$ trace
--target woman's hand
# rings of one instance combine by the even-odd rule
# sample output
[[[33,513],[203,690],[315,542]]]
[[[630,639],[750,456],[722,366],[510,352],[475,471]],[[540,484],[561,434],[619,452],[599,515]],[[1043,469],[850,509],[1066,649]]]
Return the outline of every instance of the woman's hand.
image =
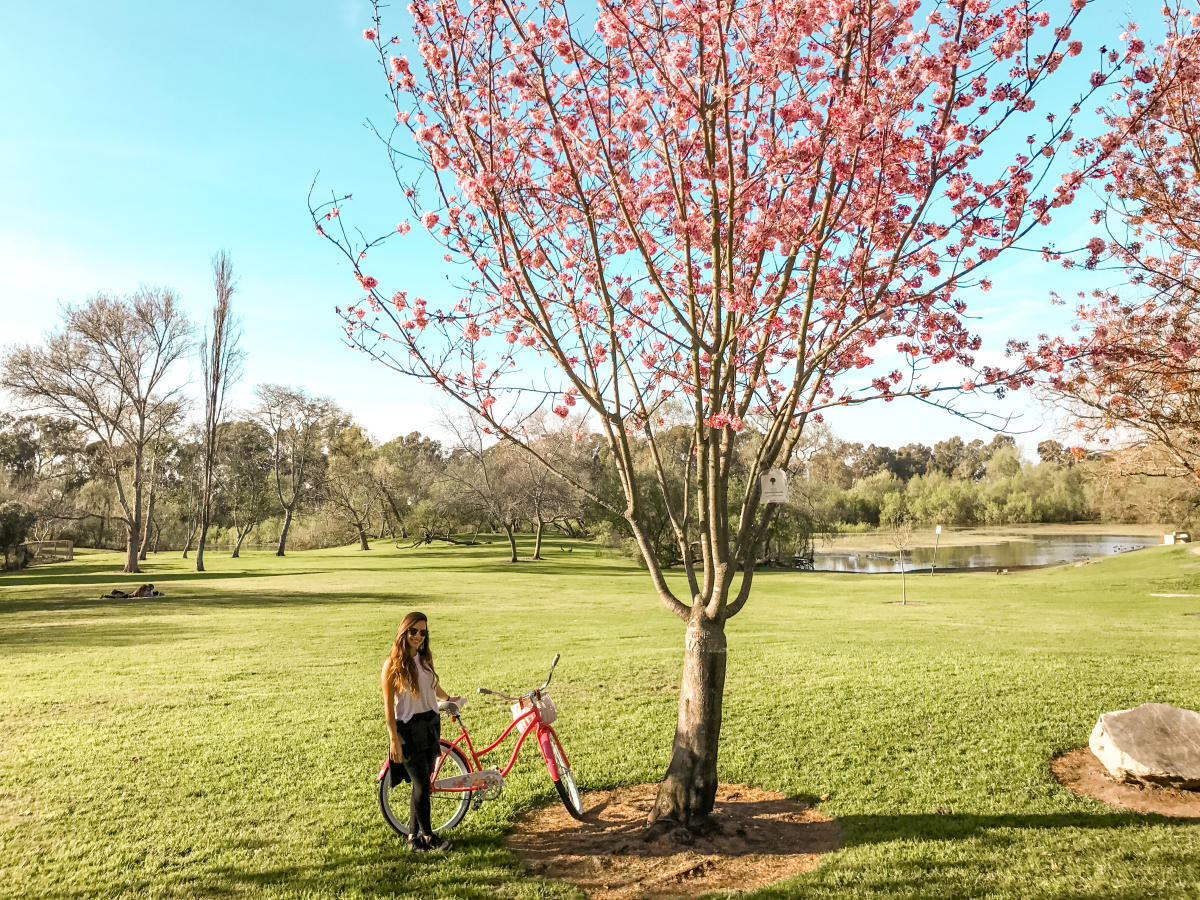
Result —
[[[403,763],[403,743],[398,735],[391,735],[390,742],[389,758],[396,763]]]

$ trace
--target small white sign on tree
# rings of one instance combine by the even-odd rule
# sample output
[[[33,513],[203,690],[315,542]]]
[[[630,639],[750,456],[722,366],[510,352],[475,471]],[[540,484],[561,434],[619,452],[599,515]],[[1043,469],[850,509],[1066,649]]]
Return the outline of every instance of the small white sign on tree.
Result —
[[[786,474],[782,468],[774,468],[760,474],[761,503],[788,503],[788,494]]]

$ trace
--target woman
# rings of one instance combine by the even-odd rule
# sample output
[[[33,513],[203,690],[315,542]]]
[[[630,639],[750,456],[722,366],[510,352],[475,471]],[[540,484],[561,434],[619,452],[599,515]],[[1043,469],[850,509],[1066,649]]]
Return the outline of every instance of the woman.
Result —
[[[390,654],[383,666],[381,677],[394,778],[401,763],[412,785],[409,836],[409,847],[415,851],[450,849],[451,843],[433,834],[430,818],[430,789],[432,773],[439,755],[440,723],[437,701],[451,699],[442,688],[434,668],[428,635],[428,621],[425,614],[413,611],[402,620]]]

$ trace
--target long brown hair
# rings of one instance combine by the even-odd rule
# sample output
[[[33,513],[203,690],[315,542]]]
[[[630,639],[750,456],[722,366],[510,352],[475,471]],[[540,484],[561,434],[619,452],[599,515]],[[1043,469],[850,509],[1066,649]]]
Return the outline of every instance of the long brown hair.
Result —
[[[413,611],[406,615],[400,624],[393,646],[387,661],[387,679],[389,685],[396,694],[406,689],[414,697],[418,695],[419,686],[414,658],[407,655],[407,631],[419,622],[425,622],[428,629],[428,618],[420,611]],[[426,633],[416,655],[420,657],[426,668],[434,674],[434,684],[438,681],[434,668],[428,633]]]

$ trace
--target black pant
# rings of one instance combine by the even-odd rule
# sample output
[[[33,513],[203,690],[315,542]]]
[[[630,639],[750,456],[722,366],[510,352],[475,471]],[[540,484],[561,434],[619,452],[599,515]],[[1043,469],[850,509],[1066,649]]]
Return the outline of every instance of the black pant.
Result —
[[[432,836],[430,801],[431,778],[440,750],[440,716],[436,710],[417,714],[407,721],[397,723],[397,730],[403,742],[403,762],[412,785],[410,804],[410,834],[421,834]]]

